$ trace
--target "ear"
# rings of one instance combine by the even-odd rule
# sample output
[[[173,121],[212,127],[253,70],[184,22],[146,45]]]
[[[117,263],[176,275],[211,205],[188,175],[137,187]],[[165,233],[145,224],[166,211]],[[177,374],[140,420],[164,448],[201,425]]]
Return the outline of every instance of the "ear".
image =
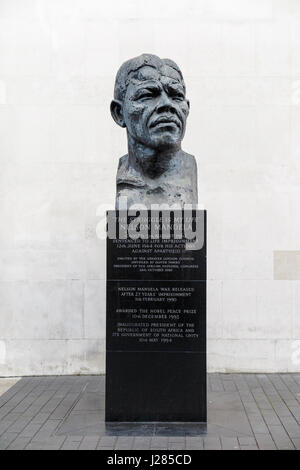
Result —
[[[187,102],[189,110],[190,110],[190,101],[188,99]]]
[[[126,127],[124,120],[122,108],[123,108],[123,103],[117,100],[112,100],[110,107],[112,117],[117,124],[122,127]]]

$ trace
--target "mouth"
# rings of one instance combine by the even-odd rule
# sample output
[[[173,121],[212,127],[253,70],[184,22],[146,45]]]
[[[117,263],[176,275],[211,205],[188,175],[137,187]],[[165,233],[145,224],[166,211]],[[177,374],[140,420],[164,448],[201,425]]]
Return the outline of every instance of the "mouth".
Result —
[[[175,125],[180,128],[181,127],[179,119],[173,116],[162,116],[158,118],[150,124],[150,128],[151,128],[159,126],[164,126],[168,125],[168,126],[172,125],[173,126]]]

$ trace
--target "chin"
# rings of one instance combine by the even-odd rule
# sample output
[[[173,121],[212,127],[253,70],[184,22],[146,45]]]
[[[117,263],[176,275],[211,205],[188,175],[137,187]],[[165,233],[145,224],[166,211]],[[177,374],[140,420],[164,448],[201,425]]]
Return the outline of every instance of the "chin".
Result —
[[[151,146],[154,148],[161,149],[159,148],[177,147],[179,144],[180,146],[181,138],[170,133],[164,133],[159,136],[155,136],[155,137],[151,139]]]

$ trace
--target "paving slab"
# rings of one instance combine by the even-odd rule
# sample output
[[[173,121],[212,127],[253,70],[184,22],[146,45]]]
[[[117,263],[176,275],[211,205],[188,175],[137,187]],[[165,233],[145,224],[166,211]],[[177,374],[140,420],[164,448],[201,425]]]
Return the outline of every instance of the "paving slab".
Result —
[[[104,423],[105,397],[105,376],[63,376],[23,378],[17,381],[0,396],[0,449],[8,450],[76,449],[81,450],[123,450],[137,449],[168,450],[200,449],[235,450],[300,449],[300,374],[208,374],[208,425],[201,423]]]

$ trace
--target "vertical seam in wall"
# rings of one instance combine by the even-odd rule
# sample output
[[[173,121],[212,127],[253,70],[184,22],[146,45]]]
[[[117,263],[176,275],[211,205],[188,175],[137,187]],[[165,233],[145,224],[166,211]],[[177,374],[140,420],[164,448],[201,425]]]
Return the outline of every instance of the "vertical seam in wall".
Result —
[[[288,23],[289,27],[288,45],[289,65],[289,79],[290,77],[289,104],[288,108],[289,110],[288,116],[289,120],[289,126],[288,145],[289,161],[287,163],[286,169],[288,166],[292,166],[292,118],[293,100],[291,99],[293,77],[292,70],[292,38],[294,23],[294,19],[292,20],[291,10],[291,6],[290,1],[288,5],[289,17]],[[292,211],[291,194],[292,193],[288,192],[289,219],[289,237],[288,241],[290,246],[291,242],[291,229]],[[273,269],[273,280],[275,272]],[[273,257],[274,260],[274,254]]]
[[[255,329],[256,327],[255,337],[257,337],[257,329],[258,313],[258,297],[257,282],[259,281],[255,280]]]
[[[294,283],[293,280],[291,281],[287,281],[289,289],[289,299],[291,303],[290,320],[289,338],[292,339],[293,337],[293,291],[294,291],[293,287]]]
[[[85,329],[85,286],[86,288],[84,279],[83,281],[82,279],[82,338],[84,339],[86,338]]]
[[[221,338],[224,339],[224,325],[223,310],[223,280],[221,280],[221,307],[220,305],[221,313]]]
[[[298,281],[293,280],[291,286],[292,284],[292,303],[291,322],[291,334],[290,336],[292,340],[294,340],[295,322],[295,310],[296,294],[295,296],[296,288],[296,282]]]

